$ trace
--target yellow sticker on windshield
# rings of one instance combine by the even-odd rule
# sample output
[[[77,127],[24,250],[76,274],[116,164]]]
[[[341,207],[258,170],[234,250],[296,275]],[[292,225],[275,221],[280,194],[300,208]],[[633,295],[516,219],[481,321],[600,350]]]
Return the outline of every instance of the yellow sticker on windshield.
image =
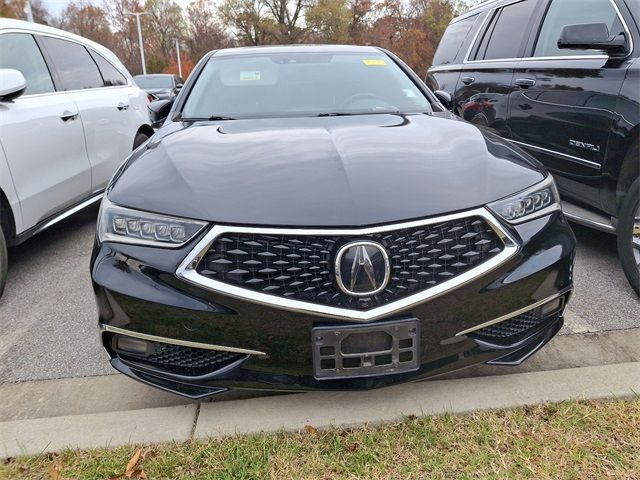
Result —
[[[368,66],[385,66],[386,64],[385,60],[381,59],[365,59],[364,58],[363,63]]]

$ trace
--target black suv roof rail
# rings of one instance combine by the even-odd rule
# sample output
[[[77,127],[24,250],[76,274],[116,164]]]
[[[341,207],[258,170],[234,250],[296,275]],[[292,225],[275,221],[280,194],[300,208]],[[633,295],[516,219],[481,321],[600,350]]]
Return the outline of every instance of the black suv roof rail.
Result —
[[[475,12],[479,10],[483,10],[492,5],[498,3],[503,0],[484,0],[484,1],[468,9],[458,16],[463,16],[470,13]]]

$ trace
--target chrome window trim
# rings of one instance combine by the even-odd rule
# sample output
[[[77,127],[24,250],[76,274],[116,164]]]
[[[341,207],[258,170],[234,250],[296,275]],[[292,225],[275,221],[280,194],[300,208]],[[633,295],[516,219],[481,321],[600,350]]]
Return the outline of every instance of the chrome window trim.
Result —
[[[492,325],[503,322],[532,310],[563,296],[570,292],[573,288],[569,288],[562,291],[537,302],[510,313],[467,329],[455,334],[456,337],[466,335]],[[564,302],[563,311],[566,307],[568,302]]]
[[[493,17],[494,12],[498,9],[525,0],[514,0],[514,1],[499,5],[491,8],[488,12],[474,38],[466,54],[462,63],[465,64],[492,63],[506,61],[523,61],[528,62],[533,61],[566,60],[609,59],[610,57],[604,54],[600,55],[577,55],[537,57],[533,56],[516,58],[497,59],[485,60],[469,60],[470,53],[476,45],[480,33],[484,31],[488,19]],[[609,0],[613,7],[623,27],[630,46],[629,52],[625,57],[621,57],[620,60],[628,58],[634,53],[634,44],[633,37],[627,23],[618,6],[614,0]],[[547,11],[538,26],[540,28],[545,22]]]
[[[518,60],[522,62],[544,61],[561,60],[561,61],[568,60],[607,60],[610,58],[606,55],[577,55],[575,56],[562,56],[528,57],[524,57]]]
[[[99,55],[125,77],[127,84],[125,85],[109,86],[70,90],[54,90],[53,92],[49,92],[34,94],[22,95],[18,98],[31,98],[51,95],[64,94],[78,92],[97,91],[106,89],[119,88],[128,88],[134,86],[129,73],[123,71],[92,46],[72,38],[47,32],[42,32],[35,30],[12,28],[0,30],[0,36],[4,34],[15,33],[28,34],[34,36],[46,36],[75,43],[93,51],[94,52]],[[96,66],[100,72],[100,68],[96,65]],[[47,59],[43,57],[46,63]]]
[[[498,59],[478,60],[472,60],[464,62],[464,64],[492,64],[504,62],[518,62],[523,59],[521,58],[506,58],[502,59]]]
[[[498,7],[494,7],[488,10],[479,28],[476,32],[472,41],[463,59],[463,64],[472,63],[476,63],[483,62],[478,60],[470,61],[469,58],[471,52],[474,48],[481,32],[484,32],[486,26],[489,18],[493,18],[494,14]]]
[[[487,13],[480,27],[476,33],[466,54],[463,61],[463,64],[488,63],[506,61],[516,61],[520,58],[512,58],[481,60],[469,60],[469,57],[478,40],[480,33],[484,33],[485,28],[489,19],[493,19],[495,12],[499,9],[501,9],[507,6],[527,0],[512,0],[512,1],[501,3],[491,8]],[[532,2],[537,0],[528,0]]]
[[[155,342],[164,343],[192,348],[220,351],[251,355],[265,356],[266,353],[254,350],[223,346],[182,340],[146,334],[125,329],[101,323],[99,326],[101,331],[128,336],[148,341]]]
[[[514,140],[505,138],[509,142],[516,144],[520,146],[545,153],[547,153],[570,160],[588,167],[599,170],[601,169],[601,165],[599,163],[584,159],[552,150],[537,146],[532,145]]]
[[[221,225],[215,225],[209,231],[193,248],[176,270],[176,274],[180,279],[200,287],[228,296],[268,306],[301,313],[357,322],[369,322],[412,307],[420,303],[436,298],[472,281],[502,265],[516,255],[519,250],[519,246],[515,238],[508,233],[493,214],[485,208],[477,208],[472,210],[421,220],[360,229],[318,228],[279,228],[237,227]],[[301,235],[341,235],[352,236],[357,241],[357,236],[422,226],[475,216],[483,218],[500,238],[504,245],[503,251],[491,259],[455,277],[440,284],[396,301],[367,311],[360,311],[312,303],[258,292],[204,277],[196,271],[198,265],[216,238],[225,233],[252,233],[272,235],[284,234]]]

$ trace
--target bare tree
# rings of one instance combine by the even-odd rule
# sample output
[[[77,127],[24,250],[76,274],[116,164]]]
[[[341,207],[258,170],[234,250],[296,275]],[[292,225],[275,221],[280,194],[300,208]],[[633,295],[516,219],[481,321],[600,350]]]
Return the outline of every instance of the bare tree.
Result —
[[[191,58],[195,61],[199,60],[203,55],[212,50],[232,46],[234,42],[230,35],[223,29],[216,13],[213,9],[211,0],[196,0],[187,7],[186,21],[188,30],[185,42]]]
[[[101,8],[90,3],[86,0],[77,0],[71,2],[62,12],[58,20],[58,27],[64,30],[69,31],[90,39],[109,48],[114,48],[114,36],[111,30],[108,18],[106,12]]]
[[[179,5],[172,0],[146,0],[144,7],[144,11],[148,13],[147,18],[147,22],[149,29],[146,36],[152,44],[152,48],[156,50],[156,54],[162,55],[168,59],[174,50],[175,39],[182,39],[185,32],[185,24],[182,10]]]
[[[129,70],[133,73],[142,73],[140,60],[137,30],[135,19],[126,13],[133,12],[138,12],[143,10],[142,3],[138,0],[104,0],[103,7],[109,20],[114,36],[114,45],[112,49]],[[147,31],[146,17],[142,17],[143,25],[143,31]]]

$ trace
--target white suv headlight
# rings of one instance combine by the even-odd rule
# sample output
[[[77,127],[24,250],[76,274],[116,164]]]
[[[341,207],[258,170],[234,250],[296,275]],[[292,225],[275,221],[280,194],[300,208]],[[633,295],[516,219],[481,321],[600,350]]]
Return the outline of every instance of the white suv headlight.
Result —
[[[100,242],[113,242],[169,248],[177,248],[188,242],[202,230],[208,223],[201,221],[172,217],[140,211],[118,206],[110,202],[105,195],[101,205],[98,222],[98,238]]]
[[[558,191],[552,176],[548,174],[548,177],[540,183],[516,194],[486,205],[489,209],[498,215],[509,223],[516,224],[546,215],[557,210],[561,210],[560,201]]]

